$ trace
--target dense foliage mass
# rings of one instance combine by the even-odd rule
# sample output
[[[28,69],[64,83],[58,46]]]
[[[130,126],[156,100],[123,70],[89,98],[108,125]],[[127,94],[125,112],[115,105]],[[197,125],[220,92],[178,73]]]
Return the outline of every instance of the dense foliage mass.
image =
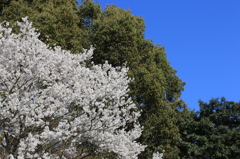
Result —
[[[0,21],[7,20],[10,24],[14,24],[16,21],[20,21],[22,17],[28,16],[30,21],[34,22],[33,26],[39,30],[40,34],[39,39],[45,43],[51,46],[55,45],[60,46],[64,49],[69,50],[73,53],[82,52],[84,41],[85,34],[83,30],[78,27],[80,21],[77,15],[77,11],[76,0],[17,0],[4,0],[0,2]]]
[[[231,102],[224,98],[219,99],[213,99],[208,102],[210,103],[204,103],[203,101],[199,101],[200,111],[198,112],[192,112],[190,117],[183,122],[181,128],[182,138],[181,147],[180,145],[181,152],[180,154],[181,158],[197,158],[201,159],[216,158],[229,159],[238,158],[240,155],[240,127],[239,129],[240,121],[240,103]]]
[[[128,70],[126,67],[116,68],[107,63],[100,65],[96,65],[92,64],[90,68],[86,67],[85,61],[92,57],[93,49],[88,50],[81,54],[75,55],[58,47],[51,49],[45,44],[38,39],[38,35],[32,27],[32,24],[28,22],[26,18],[22,18],[22,22],[18,22],[20,29],[18,34],[12,33],[12,28],[7,28],[9,23],[5,22],[5,26],[0,26],[0,123],[1,143],[0,150],[1,158],[15,157],[20,158],[83,158],[87,156],[98,156],[107,153],[112,153],[112,156],[124,158],[136,158],[139,153],[144,150],[145,146],[133,141],[141,135],[141,127],[136,121],[140,114],[136,109],[137,108],[127,94],[130,80],[126,74]],[[130,123],[134,126],[129,130],[125,132],[125,127]]]
[[[150,158],[153,152],[165,150],[164,157],[167,158],[176,158],[179,151],[177,145],[180,138],[179,129],[177,123],[181,113],[179,109],[184,108],[184,102],[179,100],[184,84],[176,75],[176,71],[172,68],[167,60],[164,48],[160,45],[155,45],[149,40],[144,39],[144,35],[145,25],[142,17],[132,15],[131,11],[118,8],[114,5],[107,6],[103,11],[98,4],[90,0],[87,0],[82,2],[79,8],[79,15],[82,20],[82,24],[89,32],[89,40],[92,45],[96,46],[96,50],[94,51],[93,60],[96,63],[103,63],[105,59],[115,66],[120,66],[127,61],[127,64],[129,68],[129,76],[134,78],[134,81],[130,83],[130,95],[139,108],[142,112],[139,121],[144,127],[143,133],[139,140],[143,145],[149,145],[139,157],[144,159],[146,158]]]

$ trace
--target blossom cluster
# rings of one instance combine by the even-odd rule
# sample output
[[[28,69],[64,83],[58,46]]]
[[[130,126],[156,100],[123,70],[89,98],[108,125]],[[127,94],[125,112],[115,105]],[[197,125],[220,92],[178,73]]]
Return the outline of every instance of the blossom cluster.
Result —
[[[0,136],[0,153],[2,158],[69,158],[82,157],[107,151],[115,154],[121,158],[136,158],[139,153],[144,150],[145,146],[133,141],[141,135],[142,128],[136,121],[140,114],[135,105],[127,94],[130,80],[127,76],[128,69],[124,67],[115,68],[107,63],[100,65],[91,64],[88,68],[85,61],[91,59],[94,49],[84,50],[84,53],[78,54],[73,54],[58,47],[51,48],[38,39],[39,34],[32,27],[32,23],[28,22],[27,18],[23,18],[22,21],[17,23],[20,28],[18,33],[13,33],[12,29],[6,21],[0,25]],[[130,130],[126,131],[126,127],[131,123],[133,123]]]

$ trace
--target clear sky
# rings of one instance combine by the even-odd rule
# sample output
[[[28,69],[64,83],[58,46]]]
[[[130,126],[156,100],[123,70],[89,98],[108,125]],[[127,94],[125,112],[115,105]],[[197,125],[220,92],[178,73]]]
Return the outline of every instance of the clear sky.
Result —
[[[182,93],[181,97],[188,105],[191,110],[195,109],[199,110],[198,103],[199,98],[207,103],[211,98],[224,97],[228,100],[238,102],[240,101],[240,42],[240,0],[154,0],[94,0],[101,4],[102,8],[104,8],[106,4],[115,4],[119,7],[125,9],[130,9],[134,15],[143,16],[146,25],[145,38],[153,40],[152,42],[161,44],[166,48],[167,58],[171,64],[172,67],[178,71],[177,75],[186,83],[185,89]]]

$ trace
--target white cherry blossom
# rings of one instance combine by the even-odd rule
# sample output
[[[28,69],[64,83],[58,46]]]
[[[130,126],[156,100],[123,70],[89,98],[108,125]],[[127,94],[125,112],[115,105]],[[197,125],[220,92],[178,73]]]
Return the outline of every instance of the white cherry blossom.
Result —
[[[93,65],[90,67],[86,67],[85,61],[91,59],[94,49],[85,50],[84,53],[74,55],[67,51],[61,49],[60,47],[50,48],[38,39],[39,35],[25,17],[22,21],[17,23],[20,27],[20,33],[14,34],[6,21],[0,25],[0,136],[0,150],[1,158],[67,158],[84,157],[84,155],[98,154],[104,151],[115,153],[119,158],[128,159],[136,158],[139,153],[144,150],[145,146],[133,141],[141,135],[142,128],[136,121],[140,114],[127,93],[130,80],[127,76],[127,67],[115,68],[106,62],[104,65]],[[128,133],[125,129],[128,123],[134,123],[134,127]]]

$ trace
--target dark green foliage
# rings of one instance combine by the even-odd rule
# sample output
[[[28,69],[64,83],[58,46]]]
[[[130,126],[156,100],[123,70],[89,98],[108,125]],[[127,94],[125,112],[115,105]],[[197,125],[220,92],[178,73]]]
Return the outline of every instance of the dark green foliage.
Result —
[[[76,7],[77,1],[75,0],[36,0],[32,1],[18,0],[6,1],[9,3],[5,3],[5,7],[3,7],[1,16],[0,17],[0,21],[7,20],[12,24],[17,21],[21,20],[22,17],[28,16],[29,20],[33,22],[33,26],[38,29],[41,34],[39,39],[51,46],[58,45],[65,49],[70,50],[74,53],[82,52],[82,46],[86,43],[82,38],[86,34],[83,30],[78,27],[80,21],[77,15],[77,5]]]
[[[83,29],[85,34],[84,39],[85,42],[86,40],[85,46],[83,43],[83,48],[88,48],[93,44],[91,40],[92,40],[93,33],[92,35],[93,26],[92,22],[100,16],[101,16],[102,12],[102,10],[99,4],[97,3],[95,3],[91,0],[82,0],[81,3],[81,4],[78,8],[78,12],[77,12],[79,20],[80,18],[79,29],[80,27],[82,31]]]
[[[145,152],[138,156],[143,159],[151,157],[152,152],[157,151],[161,152],[165,149],[164,158],[176,158],[179,151],[177,145],[180,135],[179,130],[177,124],[181,112],[176,109],[184,107],[184,102],[178,99],[180,92],[182,82],[175,74],[175,70],[172,69],[166,59],[166,55],[163,48],[155,45],[150,46],[148,45],[148,49],[143,57],[140,61],[138,67],[137,67],[129,73],[133,73],[135,80],[130,86],[131,90],[130,94],[136,99],[136,103],[141,106],[142,111],[142,115],[139,120],[144,127],[143,135],[140,137],[139,141],[144,144],[148,145]],[[169,90],[168,88],[170,81],[177,83],[176,87]]]
[[[143,22],[142,18],[136,16],[132,16],[130,11],[127,11],[120,8],[117,8],[113,5],[107,7],[101,15],[101,16],[96,19],[93,19],[93,23],[91,37],[91,42],[96,48],[94,54],[94,58],[93,60],[97,63],[104,63],[106,59],[112,64],[116,66],[120,66],[127,61],[129,66],[134,61],[138,62],[138,52],[139,46],[143,41],[143,33],[145,26]]]
[[[183,101],[179,100],[184,84],[176,75],[176,71],[170,65],[166,58],[166,54],[163,47],[160,45],[155,45],[149,40],[144,39],[145,24],[141,17],[132,15],[131,11],[118,8],[114,5],[107,6],[104,11],[99,12],[100,5],[90,0],[81,2],[85,5],[81,5],[79,9],[79,15],[85,25],[85,27],[89,32],[89,40],[92,45],[96,47],[93,60],[96,64],[102,63],[106,60],[114,66],[122,66],[127,60],[127,65],[129,68],[129,76],[135,79],[130,85],[130,90],[129,94],[142,111],[142,115],[138,121],[144,126],[143,134],[139,140],[142,144],[148,145],[145,152],[142,153],[139,157],[144,159],[147,158],[151,158],[152,153],[157,151],[161,152],[165,149],[164,158],[177,158],[179,151],[177,145],[180,137],[180,133],[177,123],[182,113],[180,109],[186,109]]]
[[[0,16],[2,14],[3,8],[9,5],[11,1],[12,0],[1,0],[0,3]]]
[[[201,159],[206,158],[216,158],[229,159],[238,158],[240,155],[240,131],[239,127],[240,123],[240,103],[231,102],[226,100],[225,98],[221,98],[221,100],[217,99],[213,99],[208,102],[210,103],[204,103],[203,101],[199,101],[200,111],[195,113],[193,111],[191,115],[181,126],[182,140],[180,148],[182,158],[197,158]]]

